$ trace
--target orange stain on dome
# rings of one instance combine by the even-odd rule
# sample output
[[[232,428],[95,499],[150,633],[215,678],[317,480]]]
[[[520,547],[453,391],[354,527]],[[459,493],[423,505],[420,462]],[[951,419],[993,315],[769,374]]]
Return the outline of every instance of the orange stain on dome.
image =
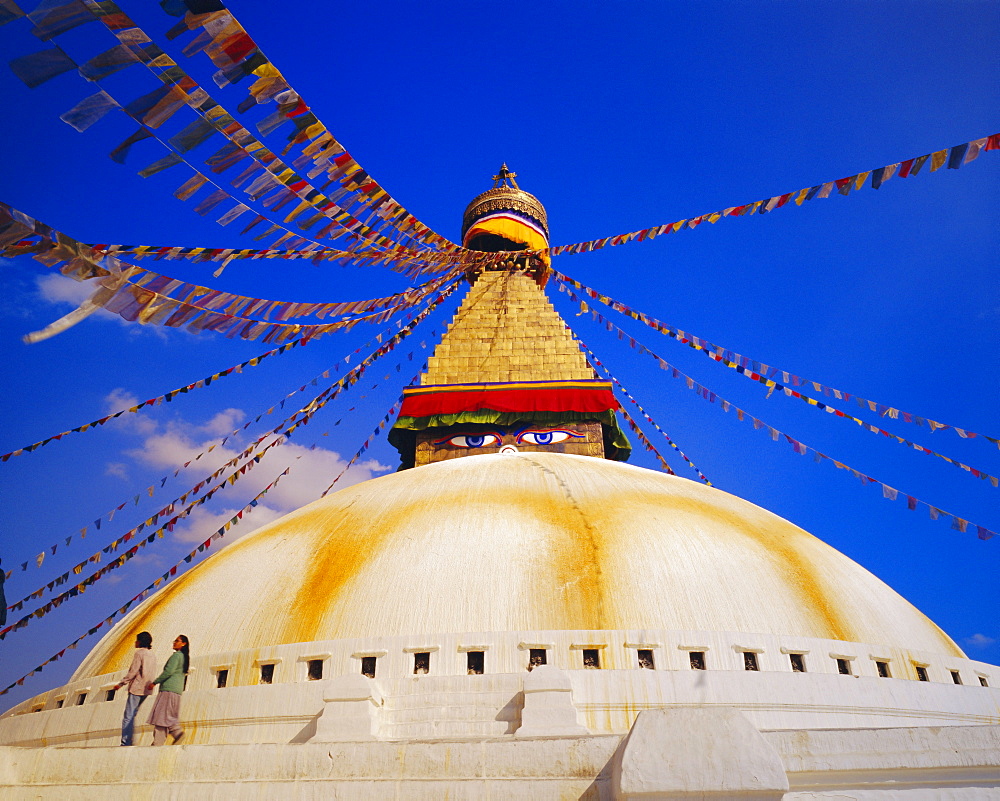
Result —
[[[582,507],[570,488],[558,474],[529,456],[522,457],[546,478],[545,482],[534,483],[526,481],[522,487],[523,493],[516,501],[522,509],[530,509],[536,519],[548,522],[559,533],[559,537],[549,539],[555,555],[554,564],[557,584],[565,600],[566,628],[599,630],[607,627],[604,597],[608,589],[601,568],[601,546],[604,533],[595,530],[588,520],[587,511]]]
[[[333,528],[327,531],[320,548],[312,557],[288,613],[282,643],[304,642],[327,637],[320,634],[320,630],[342,588],[358,574],[391,531],[390,527],[380,526],[367,529],[369,536],[349,538],[342,534],[343,528],[353,523],[347,513],[353,502],[346,507],[333,510],[316,510],[299,518],[297,522],[305,526],[312,524],[319,528],[328,523],[332,512],[340,518]]]

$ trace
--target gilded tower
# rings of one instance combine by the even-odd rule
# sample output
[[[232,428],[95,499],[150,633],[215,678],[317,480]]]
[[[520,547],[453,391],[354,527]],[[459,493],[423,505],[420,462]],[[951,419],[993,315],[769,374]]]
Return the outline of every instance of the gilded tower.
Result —
[[[540,200],[517,186],[516,177],[504,164],[494,179],[494,186],[473,199],[463,215],[462,244],[472,250],[509,253],[510,258],[488,268],[469,272],[471,287],[416,385],[404,389],[404,405],[389,438],[400,450],[403,468],[466,456],[500,452],[547,451],[626,460],[630,447],[614,416],[617,405],[609,382],[600,380],[566,325],[544,293],[549,259],[543,254],[549,245],[547,216]]]

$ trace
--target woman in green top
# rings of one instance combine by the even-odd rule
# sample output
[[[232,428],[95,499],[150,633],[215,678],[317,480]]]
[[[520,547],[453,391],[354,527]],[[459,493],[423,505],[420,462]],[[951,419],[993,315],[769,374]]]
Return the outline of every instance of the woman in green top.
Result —
[[[179,724],[179,715],[180,701],[189,667],[189,641],[185,635],[178,635],[173,644],[174,652],[167,661],[161,674],[149,684],[149,690],[156,684],[161,685],[148,722],[154,726],[153,746],[164,745],[168,731],[172,736],[175,745],[184,737],[184,731]]]

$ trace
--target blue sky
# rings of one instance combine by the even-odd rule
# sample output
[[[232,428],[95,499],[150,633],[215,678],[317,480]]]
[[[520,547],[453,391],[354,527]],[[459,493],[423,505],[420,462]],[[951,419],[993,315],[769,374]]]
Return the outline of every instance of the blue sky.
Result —
[[[999,131],[1000,90],[994,76],[1000,11],[995,3],[644,3],[596,4],[378,3],[337,5],[302,1],[276,13],[275,4],[233,0],[231,8],[257,43],[367,171],[420,219],[446,237],[457,237],[463,209],[504,160],[547,208],[554,245],[595,239],[754,201],[907,159]],[[557,257],[556,268],[664,322],[779,368],[932,419],[1000,437],[997,289],[999,154],[991,151],[959,171],[941,170],[859,191],[589,254]],[[892,501],[826,462],[819,465],[702,399],[552,294],[564,317],[715,485],[784,516],[860,562],[940,624],[973,658],[999,663],[998,540],[983,542]],[[165,405],[2,464],[2,565],[8,569],[74,534],[72,544],[6,583],[11,602],[94,552],[213,470],[221,448],[175,480],[174,468],[362,346],[378,329],[360,329],[311,343]],[[187,384],[267,351],[271,346],[133,325],[99,314],[49,341],[27,347],[19,338],[69,311],[81,290],[28,258],[3,263],[0,340],[7,375],[0,405],[0,453]],[[223,247],[259,247],[171,196],[191,172],[181,165],[144,180],[136,172],[165,153],[154,141],[137,144],[124,167],[106,156],[135,126],[114,112],[81,135],[58,116],[96,89],[72,71],[30,91],[5,66],[0,76],[6,102],[0,199],[82,241]],[[360,446],[439,337],[453,301],[269,460],[163,540],[56,611],[0,642],[0,687],[9,684],[97,623],[174,563],[288,464],[291,474],[228,539],[316,497]],[[752,383],[650,329],[621,318],[621,327],[713,391],[778,429],[902,491],[992,529],[999,529],[998,490],[968,474]],[[149,269],[233,292],[283,300],[351,300],[399,292],[407,281],[391,271],[280,262],[231,263],[217,280],[206,265],[144,261]],[[889,420],[891,431],[997,476],[1000,454],[987,442]],[[95,637],[0,701],[0,708],[63,682]],[[94,23],[58,37],[59,44],[81,60],[115,43]],[[155,87],[151,76],[135,65],[102,84],[126,102]],[[23,19],[0,28],[0,49],[11,58],[41,49]],[[120,3],[161,45],[172,21],[153,3]],[[396,466],[395,452],[381,439],[344,481],[360,480]],[[78,530],[127,499],[115,522],[79,541]],[[208,59],[177,57],[182,66],[211,87]],[[244,83],[212,93],[232,107],[246,94]],[[220,146],[214,140],[192,153],[197,164]],[[656,460],[637,448],[632,462],[653,468]],[[162,129],[169,134],[191,120],[180,113]],[[693,477],[664,445],[678,475]],[[156,496],[130,503],[156,482]]]

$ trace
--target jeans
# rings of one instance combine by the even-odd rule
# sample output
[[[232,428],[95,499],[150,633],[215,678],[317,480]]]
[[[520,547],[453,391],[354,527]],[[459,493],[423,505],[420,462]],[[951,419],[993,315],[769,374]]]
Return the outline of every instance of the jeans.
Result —
[[[135,695],[128,693],[122,724],[121,746],[131,746],[133,743],[133,739],[135,720],[140,707],[147,697],[144,695]]]

